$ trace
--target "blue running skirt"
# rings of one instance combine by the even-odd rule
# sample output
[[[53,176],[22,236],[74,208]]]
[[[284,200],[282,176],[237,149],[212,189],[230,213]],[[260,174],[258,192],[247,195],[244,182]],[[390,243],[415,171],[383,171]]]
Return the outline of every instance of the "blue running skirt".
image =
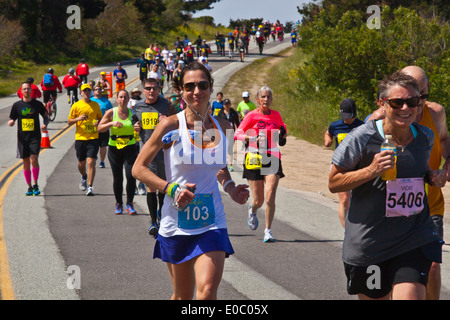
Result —
[[[201,234],[185,236],[186,235],[180,235],[169,237],[165,237],[158,235],[155,245],[153,258],[159,258],[164,262],[168,262],[174,264],[180,264],[204,253],[214,251],[223,251],[226,253],[226,257],[234,253],[227,231],[227,229],[216,229]]]

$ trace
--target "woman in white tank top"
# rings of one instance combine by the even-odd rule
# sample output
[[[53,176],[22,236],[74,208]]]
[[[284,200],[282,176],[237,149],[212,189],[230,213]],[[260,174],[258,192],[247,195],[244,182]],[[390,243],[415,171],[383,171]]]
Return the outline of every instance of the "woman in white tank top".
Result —
[[[210,96],[212,92],[213,80],[208,70],[201,63],[193,62],[183,69],[180,79],[174,78],[174,86],[179,88],[187,107],[184,111],[165,119],[156,128],[151,138],[141,150],[133,168],[133,175],[140,181],[167,194],[161,213],[161,223],[153,257],[158,258],[167,263],[174,288],[172,299],[193,299],[195,287],[195,295],[197,299],[216,299],[218,286],[221,280],[225,258],[234,252],[228,237],[225,214],[217,181],[236,203],[244,204],[249,198],[248,185],[235,185],[228,171],[226,160],[227,140],[224,132],[232,129],[227,121],[215,119],[208,114]],[[147,166],[161,148],[165,151],[165,168],[167,181],[161,179],[148,170]],[[196,277],[197,272],[203,276]]]

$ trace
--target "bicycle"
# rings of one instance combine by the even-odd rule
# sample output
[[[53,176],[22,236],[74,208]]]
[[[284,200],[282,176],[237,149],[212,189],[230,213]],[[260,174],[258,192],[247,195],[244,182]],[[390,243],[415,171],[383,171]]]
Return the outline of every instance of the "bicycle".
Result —
[[[77,97],[76,97],[74,92],[72,89],[70,92],[69,98],[69,102],[70,106],[71,106],[78,101]]]
[[[50,96],[50,98],[48,102],[47,103],[46,108],[48,113],[49,121],[52,122],[55,120],[57,111],[57,106],[55,101],[54,101],[52,96]]]

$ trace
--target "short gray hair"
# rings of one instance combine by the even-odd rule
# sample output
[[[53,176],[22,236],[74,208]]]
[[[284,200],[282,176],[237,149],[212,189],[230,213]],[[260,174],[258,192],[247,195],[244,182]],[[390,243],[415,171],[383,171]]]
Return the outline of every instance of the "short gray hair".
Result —
[[[265,91],[269,92],[272,97],[273,97],[273,92],[271,88],[265,85],[261,87],[258,91],[256,95],[256,98],[259,98],[261,94]]]
[[[401,71],[397,71],[380,81],[378,85],[379,94],[379,98],[386,98],[389,96],[391,88],[396,85],[400,86],[404,88],[411,87],[416,91],[419,96],[419,88],[416,80],[412,76],[408,75]]]

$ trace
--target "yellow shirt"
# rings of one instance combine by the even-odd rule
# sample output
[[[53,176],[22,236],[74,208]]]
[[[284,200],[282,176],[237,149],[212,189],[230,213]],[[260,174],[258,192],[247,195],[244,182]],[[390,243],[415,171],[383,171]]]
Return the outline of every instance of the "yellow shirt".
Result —
[[[91,101],[87,103],[82,100],[80,100],[72,106],[68,119],[73,119],[77,118],[83,114],[87,115],[87,119],[82,121],[77,121],[76,126],[75,140],[87,140],[98,139],[98,133],[96,125],[95,127],[96,122],[101,120],[102,114],[99,104],[95,101]]]
[[[145,51],[145,58],[149,60],[153,60],[153,56],[154,56],[156,52],[152,49],[151,48],[147,48]]]
[[[432,150],[431,150],[429,163],[431,170],[435,170],[440,168],[442,157],[442,147],[440,141],[439,134],[432,118],[431,113],[428,106],[425,104],[423,111],[421,121],[418,123],[429,128],[433,131],[434,135],[434,142]],[[431,186],[427,184],[426,186],[428,191],[427,193],[430,210],[430,215],[439,215],[443,216],[445,207],[443,195],[441,189]]]

